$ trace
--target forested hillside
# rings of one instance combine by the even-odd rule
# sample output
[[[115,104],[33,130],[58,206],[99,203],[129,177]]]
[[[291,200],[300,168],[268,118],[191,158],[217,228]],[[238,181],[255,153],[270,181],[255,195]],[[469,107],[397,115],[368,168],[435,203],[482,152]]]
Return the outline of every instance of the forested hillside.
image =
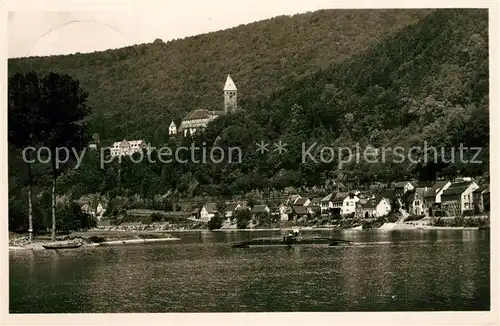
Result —
[[[199,146],[203,144],[243,148],[243,164],[150,163],[134,164],[126,160],[123,164],[111,163],[100,169],[98,155],[86,155],[80,169],[67,171],[60,178],[57,191],[63,194],[70,194],[76,199],[87,193],[137,195],[147,198],[169,193],[184,198],[196,194],[234,196],[256,189],[281,190],[288,186],[301,187],[324,186],[334,179],[356,188],[376,181],[387,182],[417,177],[422,180],[433,180],[437,174],[449,178],[460,174],[470,176],[489,175],[489,121],[488,14],[486,10],[449,9],[436,11],[386,37],[374,36],[379,42],[368,42],[368,37],[348,56],[314,72],[315,67],[302,57],[303,66],[297,58],[294,67],[302,67],[300,75],[293,75],[297,70],[279,69],[270,64],[269,75],[262,70],[234,73],[236,82],[246,100],[244,111],[216,119],[204,132],[193,139]],[[441,160],[436,164],[406,162],[393,164],[390,152],[385,163],[350,162],[339,169],[337,157],[330,163],[302,162],[301,143],[338,147],[352,147],[358,143],[362,147],[399,147],[423,146],[424,140],[430,145],[444,148],[448,160],[452,146],[481,147],[483,151],[475,160],[483,160],[481,164],[446,163]],[[145,80],[145,92],[126,91],[126,79],[118,79],[114,85],[106,74],[97,79],[106,78],[110,92],[104,100],[104,86],[92,100],[123,102],[117,96],[135,96],[151,103],[161,102],[170,95],[173,103],[199,104],[200,98],[190,102],[196,92],[186,95],[179,91],[178,96],[168,93],[160,100],[150,93],[154,78]],[[124,111],[120,124],[129,123],[140,131],[159,126],[145,118],[160,110],[167,110],[171,102],[166,101],[163,108],[151,106],[141,111],[126,113],[131,107],[117,106],[100,110],[113,116]],[[224,60],[214,71],[191,75],[189,85],[195,85],[201,97],[213,86],[210,80],[197,84],[205,76],[214,76],[223,81]],[[19,178],[10,180],[11,199],[21,201],[22,167],[12,159],[10,170]],[[256,152],[255,143],[261,141],[274,142],[279,140],[287,143],[287,152],[281,155],[272,151],[264,155]],[[218,84],[211,95],[206,95],[206,102],[215,105],[222,100],[219,93],[222,85]],[[298,17],[303,20],[332,15],[346,15],[326,11]],[[37,182],[40,187],[51,185],[44,179],[43,166],[37,166]],[[75,65],[71,71],[77,73],[77,56],[61,58]],[[359,31],[373,32],[373,22],[368,22],[369,29],[358,23]],[[172,150],[181,145],[179,140],[169,139],[168,144]],[[156,46],[168,48],[174,43],[163,45],[143,45],[149,52]],[[416,17],[422,13],[404,14],[397,12],[394,17]],[[96,91],[88,75],[85,79],[90,92]],[[267,24],[294,20],[290,18],[280,18]],[[49,58],[32,62],[48,65]],[[284,56],[288,61],[295,57],[292,52]],[[276,70],[287,75],[273,77]],[[187,138],[181,141],[187,146],[192,140]],[[185,69],[196,69],[200,65],[193,64]],[[423,152],[416,152],[416,158],[421,160]],[[326,47],[318,43],[318,50]],[[109,125],[111,131],[119,127]],[[48,196],[46,191],[39,201]],[[236,33],[238,28],[227,33]],[[475,153],[466,153],[468,158]]]
[[[437,174],[450,178],[459,174],[476,176],[489,172],[488,32],[487,10],[441,10],[433,13],[416,24],[405,28],[395,35],[364,52],[305,78],[274,94],[271,99],[245,111],[240,115],[218,120],[211,125],[199,141],[214,142],[228,146],[243,146],[247,155],[243,165],[228,164],[211,169],[201,165],[193,165],[193,178],[210,187],[214,185],[231,186],[227,193],[261,187],[280,188],[290,185],[299,186],[324,184],[333,178],[355,186],[380,181],[402,180],[413,177],[425,180],[434,180]],[[361,147],[403,147],[407,153],[412,146],[424,146],[424,141],[439,150],[437,164],[414,163],[407,159],[402,163],[394,163],[389,151],[384,163],[353,162],[339,170],[337,157],[332,163],[318,164],[310,160],[302,164],[301,143],[305,142],[308,148],[313,142],[330,147],[354,146],[358,141]],[[288,153],[261,155],[255,152],[255,142],[262,140],[275,141],[279,139],[288,144]],[[458,152],[461,143],[465,147],[482,147],[481,154],[475,159],[482,164],[462,164],[457,153],[453,163],[448,163],[453,149]],[[424,154],[420,151],[411,156],[414,161],[421,160]],[[464,159],[471,159],[475,151],[465,153]],[[445,155],[441,158],[441,147]]]
[[[290,81],[299,79],[363,51],[395,32],[429,14],[428,10],[324,10],[311,13],[279,17],[221,31],[164,43],[160,41],[97,53],[9,60],[9,74],[32,69],[42,74],[52,70],[67,73],[80,80],[89,94],[90,104],[95,108],[90,125],[90,133],[98,132],[103,140],[112,141],[125,138],[144,138],[156,145],[167,140],[168,126],[172,119],[179,121],[188,112],[196,108],[222,109],[222,89],[227,73],[231,74],[239,90],[240,104],[248,110],[256,100],[263,100]]]

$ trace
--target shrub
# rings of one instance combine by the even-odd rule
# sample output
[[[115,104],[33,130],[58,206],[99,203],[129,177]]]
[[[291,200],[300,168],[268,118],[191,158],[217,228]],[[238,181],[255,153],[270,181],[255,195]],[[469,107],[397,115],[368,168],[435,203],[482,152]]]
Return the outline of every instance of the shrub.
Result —
[[[210,220],[208,223],[208,227],[211,231],[216,229],[220,229],[222,226],[224,219],[222,214],[218,213],[216,213]]]
[[[251,217],[251,212],[245,209],[243,210],[239,210],[235,212],[235,214],[237,222],[237,228],[242,229],[243,229],[247,228],[249,221],[250,223]]]
[[[89,239],[88,240],[94,243],[100,243],[105,241],[107,240],[103,237],[97,236],[91,236],[87,238]]]
[[[164,215],[159,213],[155,213],[151,214],[151,221],[154,222],[159,222],[164,220]]]

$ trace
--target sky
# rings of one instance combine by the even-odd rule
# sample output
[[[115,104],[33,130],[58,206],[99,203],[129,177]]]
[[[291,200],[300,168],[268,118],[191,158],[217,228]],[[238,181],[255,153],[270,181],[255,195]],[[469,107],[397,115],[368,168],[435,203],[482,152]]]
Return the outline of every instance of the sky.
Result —
[[[165,41],[225,29],[281,15],[290,15],[335,7],[335,0],[308,0],[304,1],[280,0],[185,0],[179,1],[131,0],[124,5],[109,7],[104,10],[94,10],[66,7],[62,10],[48,11],[43,7],[29,11],[24,7],[19,10],[10,10],[8,14],[8,57],[39,56],[99,51],[136,44],[153,42],[157,37]]]

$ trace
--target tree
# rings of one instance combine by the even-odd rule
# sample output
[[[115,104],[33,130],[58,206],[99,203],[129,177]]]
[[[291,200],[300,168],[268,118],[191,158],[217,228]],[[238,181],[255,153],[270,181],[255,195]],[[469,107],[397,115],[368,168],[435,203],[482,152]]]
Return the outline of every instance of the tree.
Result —
[[[8,86],[8,142],[19,148],[23,148],[36,145],[38,139],[38,125],[42,119],[39,106],[41,95],[38,76],[33,72],[25,74],[16,74],[10,78]],[[32,151],[26,151],[27,156],[25,162],[27,166],[28,176],[28,208],[29,230],[29,241],[33,241],[33,215],[32,192],[33,181],[32,174]]]
[[[241,209],[243,210],[238,210],[235,212],[235,216],[237,223],[237,228],[240,229],[246,229],[248,225],[252,218],[252,215],[250,211],[246,209]]]
[[[41,79],[40,88],[41,98],[39,103],[40,119],[38,124],[40,141],[43,145],[49,148],[51,157],[50,161],[52,170],[52,240],[55,240],[56,234],[56,182],[59,170],[61,167],[56,160],[56,155],[61,155],[61,148],[67,148],[66,154],[68,160],[72,159],[75,152],[80,152],[82,147],[83,120],[90,113],[90,109],[87,103],[88,94],[80,87],[80,82],[67,74],[50,73]]]
[[[63,208],[61,210],[57,217],[58,219],[59,230],[65,233],[69,233],[70,231],[74,231],[82,229],[85,230],[96,226],[97,222],[95,218],[89,214],[84,213],[81,209],[80,205],[76,202],[72,202]]]
[[[222,226],[224,219],[223,213],[218,212],[209,220],[208,225],[209,230],[220,229]]]

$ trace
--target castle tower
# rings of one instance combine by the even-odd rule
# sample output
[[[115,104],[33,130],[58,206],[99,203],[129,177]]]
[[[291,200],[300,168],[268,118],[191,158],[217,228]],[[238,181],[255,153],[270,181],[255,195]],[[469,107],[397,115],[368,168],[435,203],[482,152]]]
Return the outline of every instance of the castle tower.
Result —
[[[228,113],[235,112],[237,108],[237,89],[232,79],[229,74],[228,74],[225,85],[223,90],[224,102],[224,109],[226,113]]]

